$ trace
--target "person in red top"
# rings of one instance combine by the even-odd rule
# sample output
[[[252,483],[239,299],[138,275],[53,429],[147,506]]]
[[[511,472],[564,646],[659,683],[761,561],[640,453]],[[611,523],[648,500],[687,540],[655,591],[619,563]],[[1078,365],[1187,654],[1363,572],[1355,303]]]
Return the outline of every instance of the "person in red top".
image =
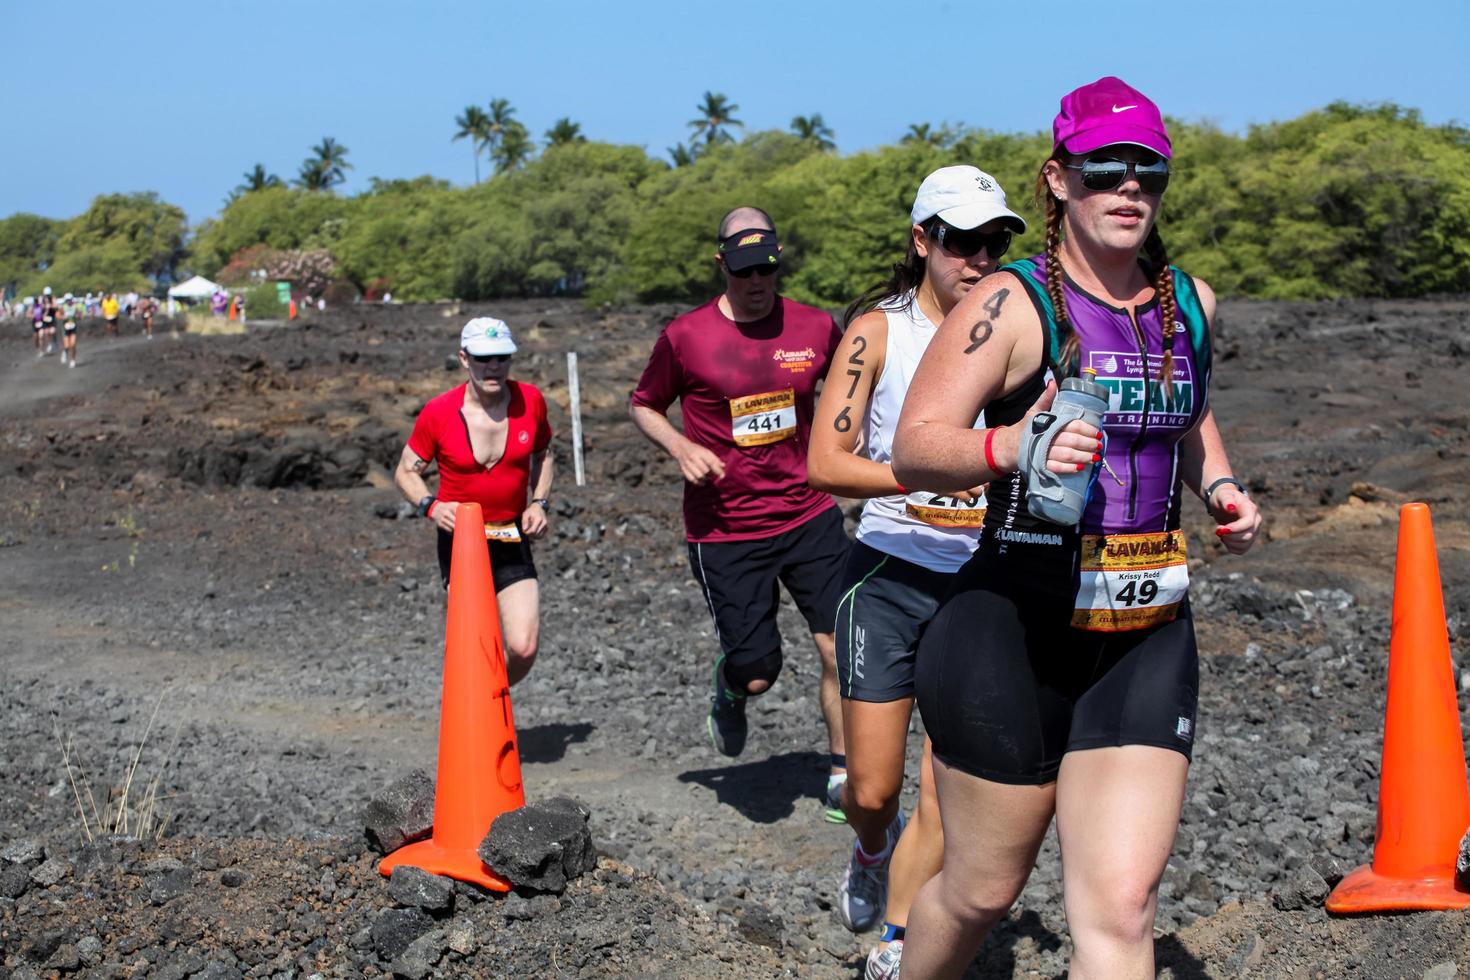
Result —
[[[534,387],[508,378],[515,347],[508,325],[497,319],[483,316],[467,322],[461,333],[459,360],[468,372],[468,382],[432,399],[419,414],[394,476],[398,487],[437,528],[439,565],[444,586],[448,587],[456,512],[462,502],[481,505],[507,659],[507,672],[512,686],[527,674],[535,658],[539,639],[539,587],[529,542],[545,536],[553,469],[548,449],[552,435],[543,395]],[[439,469],[439,493],[431,494],[423,476],[433,462]]]
[[[842,335],[828,313],[778,296],[776,287],[781,255],[773,223],[762,210],[746,207],[731,211],[721,223],[716,264],[725,276],[725,293],[672,321],[660,335],[630,402],[630,417],[643,434],[677,461],[685,479],[683,506],[690,566],[710,608],[723,654],[716,665],[708,729],[717,750],[728,756],[740,755],[746,739],[745,698],[768,690],[782,666],[781,640],[776,623],[780,580],[808,622],[822,661],[821,700],[836,776],[845,769],[832,630],[848,543],[834,498],[808,486],[806,454],[818,384]],[[683,433],[667,420],[666,411],[677,398],[682,403]],[[841,811],[833,804],[831,819],[841,821]]]

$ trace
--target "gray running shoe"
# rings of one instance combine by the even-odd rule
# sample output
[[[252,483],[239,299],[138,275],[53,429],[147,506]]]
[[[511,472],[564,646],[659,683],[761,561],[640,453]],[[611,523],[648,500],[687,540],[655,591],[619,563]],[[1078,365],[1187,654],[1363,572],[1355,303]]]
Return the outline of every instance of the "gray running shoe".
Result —
[[[900,964],[904,941],[898,938],[881,950],[875,948],[867,958],[864,974],[864,980],[897,980],[900,976]]]
[[[707,720],[707,727],[714,748],[721,754],[732,758],[740,755],[744,750],[748,729],[745,712],[747,699],[735,695],[726,688],[721,677],[723,660],[716,665],[713,690],[711,697],[711,707]]]
[[[863,864],[858,857],[859,844],[855,841],[849,863],[839,890],[838,908],[841,920],[847,929],[854,932],[866,931],[879,920],[886,904],[887,874],[893,848],[902,832],[905,820],[901,811],[887,829],[885,845],[888,853],[882,860],[870,865]]]
[[[847,778],[846,773],[829,775],[824,801],[825,805],[824,818],[828,823],[841,824],[848,822],[842,803],[843,788]]]

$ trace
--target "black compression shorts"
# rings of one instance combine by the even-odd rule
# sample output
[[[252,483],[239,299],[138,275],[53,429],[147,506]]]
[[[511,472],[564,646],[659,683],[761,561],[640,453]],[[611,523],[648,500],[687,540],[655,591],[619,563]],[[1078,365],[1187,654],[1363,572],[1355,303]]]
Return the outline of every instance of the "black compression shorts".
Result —
[[[526,579],[536,579],[537,575],[529,542],[522,533],[521,541],[514,543],[486,540],[491,564],[493,588],[498,593],[513,583]],[[449,582],[453,544],[453,534],[439,529],[437,535],[437,550],[442,582],[447,589]],[[517,520],[516,525],[518,529],[521,523]]]
[[[835,645],[840,694],[845,699],[878,703],[913,697],[916,651],[921,632],[935,614],[955,575],[937,572],[886,553],[858,541],[853,543],[843,580],[844,591],[837,607]]]
[[[1106,633],[1071,628],[1072,594],[1055,576],[1031,576],[1020,571],[1030,563],[1015,558],[1028,547],[1012,545],[1004,558],[982,544],[980,552],[958,573],[955,586],[920,641],[916,674],[916,698],[937,759],[979,778],[1010,784],[1041,785],[1055,780],[1064,752],[1104,747],[1146,745],[1175,750],[1189,758],[1194,740],[1198,681],[1198,660],[1189,602],[1183,602],[1176,620],[1149,629]]]
[[[778,581],[784,585],[814,634],[832,632],[849,542],[844,531],[841,511],[834,506],[803,524],[771,537],[745,541],[689,542],[688,555],[691,569],[708,603],[723,654],[730,664],[745,665],[781,651],[781,640],[776,620],[779,603]]]

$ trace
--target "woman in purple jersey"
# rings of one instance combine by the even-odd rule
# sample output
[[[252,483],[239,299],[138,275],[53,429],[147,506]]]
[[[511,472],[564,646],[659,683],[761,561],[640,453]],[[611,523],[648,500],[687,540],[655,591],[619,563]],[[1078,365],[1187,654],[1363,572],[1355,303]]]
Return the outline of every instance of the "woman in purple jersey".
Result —
[[[933,745],[933,768],[945,835],[944,868],[921,892],[911,909],[903,967],[905,979],[959,975],[1022,891],[1053,815],[1057,822],[1074,977],[1151,977],[1158,886],[1178,827],[1195,728],[1198,664],[1188,597],[1188,570],[1179,518],[1182,487],[1202,498],[1228,551],[1241,555],[1256,538],[1261,515],[1233,474],[1208,401],[1213,295],[1206,285],[1171,267],[1155,225],[1169,176],[1170,140],[1156,105],[1117,78],[1105,78],[1066,95],[1054,124],[1054,147],[1037,180],[1046,215],[1046,251],[987,277],[945,318],[915,374],[895,437],[893,473],[905,486],[929,489],[990,483],[983,539],[920,643],[915,680],[917,700]],[[1021,439],[1055,399],[1057,378],[1091,371],[1111,395],[1101,431],[1081,420],[1066,424],[1039,465],[1056,474],[1099,470],[1076,526],[1053,524],[1028,512]],[[970,428],[983,407],[987,429]]]

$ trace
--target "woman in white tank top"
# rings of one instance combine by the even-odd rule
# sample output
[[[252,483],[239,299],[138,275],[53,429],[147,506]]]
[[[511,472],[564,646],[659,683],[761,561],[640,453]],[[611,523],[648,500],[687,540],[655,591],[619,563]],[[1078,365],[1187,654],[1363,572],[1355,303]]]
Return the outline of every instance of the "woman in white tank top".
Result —
[[[984,504],[981,488],[959,489],[950,494],[909,493],[895,481],[890,463],[893,434],[911,378],[939,322],[980,279],[997,267],[1014,231],[1025,231],[1025,221],[1008,209],[998,181],[972,166],[954,166],[935,171],[921,183],[912,211],[907,253],[888,281],[867,292],[847,309],[847,330],[832,362],[816,413],[808,455],[808,481],[819,490],[866,501],[849,561],[835,630],[847,760],[843,810],[858,836],[839,892],[839,913],[850,930],[861,931],[883,918],[882,940],[869,957],[868,980],[897,977],[909,904],[920,887],[941,868],[943,839],[933,790],[930,746],[925,739],[918,804],[908,826],[899,811],[909,721],[913,705],[914,656],[920,631],[937,609],[951,576],[968,560],[978,541]]]

